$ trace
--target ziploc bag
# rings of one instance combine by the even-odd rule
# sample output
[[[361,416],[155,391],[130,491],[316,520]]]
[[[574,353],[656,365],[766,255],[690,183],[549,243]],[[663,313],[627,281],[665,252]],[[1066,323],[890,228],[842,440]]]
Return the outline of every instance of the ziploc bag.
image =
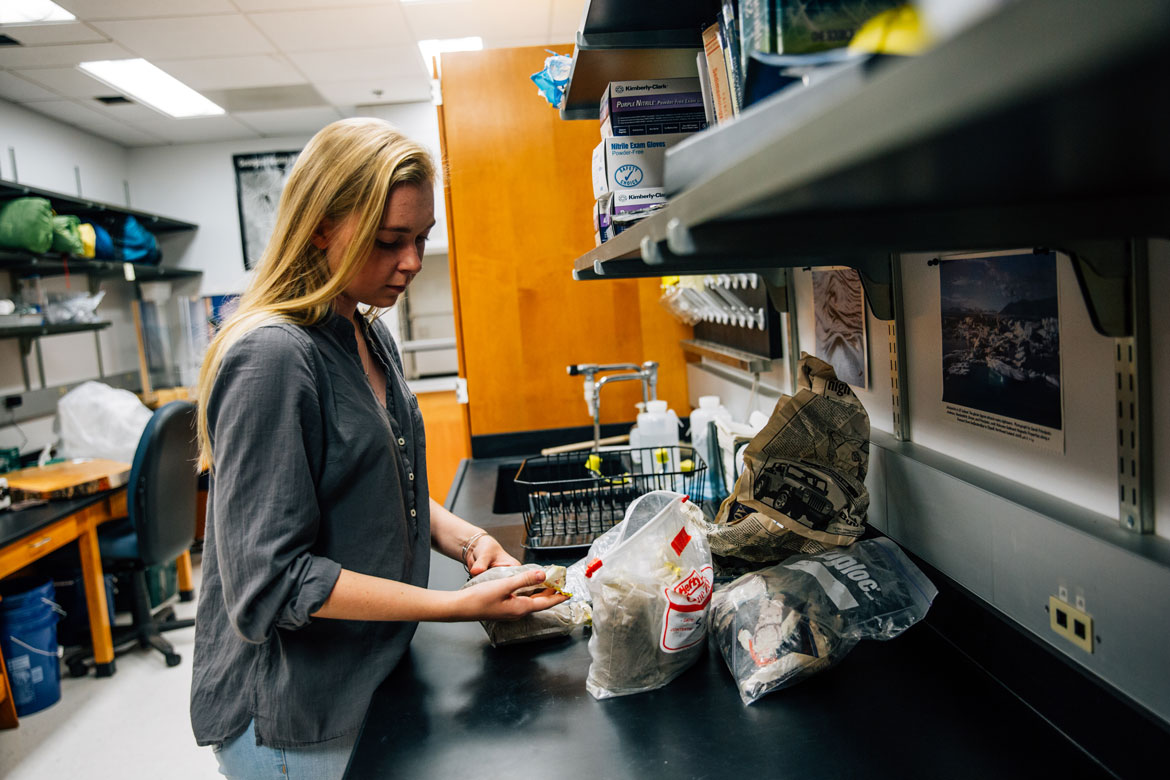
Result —
[[[538,585],[516,591],[519,595],[527,595],[548,588],[570,595],[570,600],[544,610],[532,613],[515,620],[481,621],[490,642],[493,647],[565,636],[571,633],[576,627],[588,624],[590,619],[590,606],[584,598],[572,598],[573,594],[565,590],[565,569],[561,566],[541,566],[537,564],[527,564],[519,566],[505,566],[493,567],[470,579],[461,587],[465,588],[478,584],[505,578],[533,570],[545,570],[546,580]]]
[[[588,644],[592,660],[586,684],[587,691],[598,699],[637,693],[664,686],[696,661],[702,653],[707,630],[707,615],[713,583],[712,561],[702,528],[702,511],[684,496],[676,496],[639,528],[630,533],[627,525],[621,542],[589,563],[586,570],[593,611],[593,632]]]
[[[861,541],[848,548],[839,548],[818,554],[793,556],[778,565],[743,576],[714,592],[711,608],[712,637],[734,678],[743,703],[750,704],[767,693],[792,685],[839,662],[862,639],[892,639],[924,617],[938,590],[893,542],[883,538]]]

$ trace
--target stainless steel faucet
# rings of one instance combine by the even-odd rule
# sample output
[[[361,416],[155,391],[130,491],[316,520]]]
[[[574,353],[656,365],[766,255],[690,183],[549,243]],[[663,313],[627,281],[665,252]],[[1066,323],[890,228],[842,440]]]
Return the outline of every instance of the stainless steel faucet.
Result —
[[[567,366],[569,376],[581,375],[585,376],[584,393],[589,412],[593,419],[594,435],[594,451],[600,451],[600,392],[602,387],[613,382],[638,380],[642,382],[643,404],[657,399],[657,375],[658,363],[654,361],[646,361],[641,366],[634,364],[579,364]],[[610,371],[630,371],[630,373],[608,375],[596,380],[597,374]]]

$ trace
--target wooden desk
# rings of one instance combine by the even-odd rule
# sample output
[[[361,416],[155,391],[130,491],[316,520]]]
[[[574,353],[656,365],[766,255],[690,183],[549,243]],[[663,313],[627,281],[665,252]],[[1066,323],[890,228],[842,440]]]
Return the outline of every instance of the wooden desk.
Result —
[[[97,677],[112,676],[115,671],[112,637],[98,543],[97,528],[102,522],[127,516],[125,487],[103,493],[74,499],[52,501],[42,506],[0,514],[0,579],[11,574],[74,540],[78,541]],[[0,728],[11,728],[17,725],[14,705],[6,678],[2,677],[3,661],[0,657]]]

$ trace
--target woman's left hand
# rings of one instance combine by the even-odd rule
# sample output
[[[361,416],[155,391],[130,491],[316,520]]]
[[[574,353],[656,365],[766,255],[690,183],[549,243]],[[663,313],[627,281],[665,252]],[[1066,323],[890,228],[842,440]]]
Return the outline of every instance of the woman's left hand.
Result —
[[[478,539],[472,547],[468,550],[466,563],[469,574],[474,577],[490,568],[500,566],[517,566],[521,563],[506,552],[496,539],[487,534]]]

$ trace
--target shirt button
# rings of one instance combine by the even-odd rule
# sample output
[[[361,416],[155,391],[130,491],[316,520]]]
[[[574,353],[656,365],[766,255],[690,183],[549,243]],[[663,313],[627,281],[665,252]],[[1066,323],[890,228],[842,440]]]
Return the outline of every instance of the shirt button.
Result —
[[[412,481],[415,479],[415,475],[413,473],[409,473],[408,476],[410,481]]]
[[[399,439],[398,437],[397,443],[401,446],[405,446],[405,442],[406,443],[404,438],[400,437]]]
[[[417,513],[415,509],[411,509],[410,512],[411,517],[416,517]]]

